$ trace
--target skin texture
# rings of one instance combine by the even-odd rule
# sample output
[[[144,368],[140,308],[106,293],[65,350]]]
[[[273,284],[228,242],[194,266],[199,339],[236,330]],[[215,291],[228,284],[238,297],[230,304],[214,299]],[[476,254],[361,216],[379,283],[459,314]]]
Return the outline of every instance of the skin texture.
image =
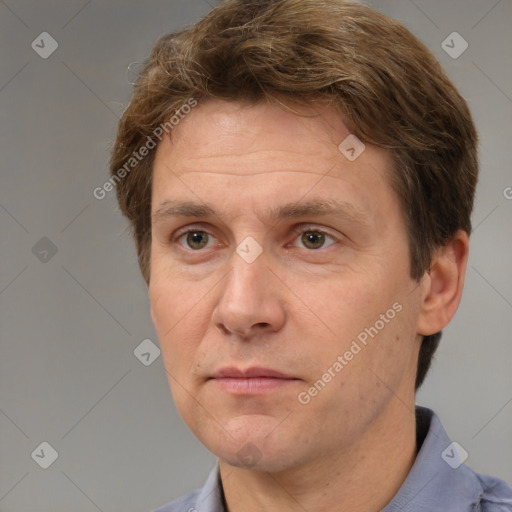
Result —
[[[151,271],[149,290],[152,318],[159,337],[170,386],[178,410],[191,430],[219,460],[227,505],[230,512],[307,510],[313,512],[332,510],[373,511],[384,507],[398,490],[416,457],[414,405],[414,381],[421,336],[436,332],[450,321],[460,301],[468,248],[467,236],[462,232],[437,253],[430,270],[419,283],[410,278],[408,242],[398,199],[388,183],[392,166],[389,152],[369,145],[355,161],[349,161],[337,147],[351,133],[337,112],[326,108],[319,115],[303,117],[271,104],[247,105],[210,100],[194,109],[157,148],[153,179]],[[291,378],[264,392],[228,389],[212,376],[224,367],[273,369]],[[288,203],[303,204],[320,200],[344,203],[342,214],[305,212],[299,217],[275,217],[276,210]],[[168,209],[181,200],[212,207],[214,215],[184,216]],[[349,360],[344,356],[358,335],[374,325],[378,332]],[[322,378],[325,385],[305,404],[298,400]],[[262,251],[251,264],[236,251],[238,246],[253,255],[258,245]],[[332,369],[339,356],[343,356],[343,370]],[[399,313],[386,316],[394,304]],[[200,234],[186,236],[187,229]]]

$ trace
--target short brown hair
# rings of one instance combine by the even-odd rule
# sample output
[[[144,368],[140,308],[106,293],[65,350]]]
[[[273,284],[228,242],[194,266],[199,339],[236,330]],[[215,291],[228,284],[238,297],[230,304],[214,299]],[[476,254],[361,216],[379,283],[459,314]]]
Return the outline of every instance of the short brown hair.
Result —
[[[446,244],[458,230],[471,231],[470,219],[478,171],[477,136],[467,104],[447,77],[431,52],[401,24],[361,4],[336,0],[227,0],[190,28],[165,36],[156,43],[134,87],[133,96],[120,122],[110,162],[112,178],[117,177],[117,196],[121,210],[129,218],[133,231],[141,270],[147,284],[150,279],[152,169],[155,151],[133,164],[120,180],[119,173],[136,151],[154,136],[156,128],[166,122],[192,98],[199,102],[209,98],[247,102],[275,101],[287,105],[325,100],[338,109],[353,133],[365,142],[392,150],[395,167],[391,183],[400,200],[409,239],[411,276],[418,281],[429,268],[435,248]],[[423,338],[418,364],[416,389],[422,384],[441,336],[440,332]]]

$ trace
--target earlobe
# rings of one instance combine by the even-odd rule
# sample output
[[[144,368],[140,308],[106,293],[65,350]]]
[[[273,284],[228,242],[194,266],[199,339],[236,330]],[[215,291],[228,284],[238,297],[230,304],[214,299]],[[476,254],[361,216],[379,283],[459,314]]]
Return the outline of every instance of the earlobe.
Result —
[[[417,333],[424,336],[433,334],[442,330],[453,318],[460,302],[464,284],[469,248],[468,234],[464,231],[458,231],[446,245],[438,248],[433,258],[431,266],[421,282],[422,294],[421,306],[417,329]]]

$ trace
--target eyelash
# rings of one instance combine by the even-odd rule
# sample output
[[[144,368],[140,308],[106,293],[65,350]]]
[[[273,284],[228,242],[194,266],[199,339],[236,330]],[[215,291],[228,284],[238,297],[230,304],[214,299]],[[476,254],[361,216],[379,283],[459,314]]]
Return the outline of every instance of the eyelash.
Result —
[[[311,232],[323,235],[327,239],[331,239],[335,243],[339,241],[335,236],[322,229],[317,228],[309,225],[300,225],[295,227],[293,231],[294,236],[294,240],[300,235],[307,232]],[[178,232],[173,238],[170,242],[175,242],[179,243],[182,238],[190,233],[197,232],[204,233],[207,235],[216,238],[209,232],[201,227],[196,228],[192,228],[188,227],[185,231]],[[197,249],[185,248],[185,250],[198,253],[202,251],[201,249]],[[305,248],[305,249],[313,252],[324,248],[323,246],[317,249],[311,249]]]

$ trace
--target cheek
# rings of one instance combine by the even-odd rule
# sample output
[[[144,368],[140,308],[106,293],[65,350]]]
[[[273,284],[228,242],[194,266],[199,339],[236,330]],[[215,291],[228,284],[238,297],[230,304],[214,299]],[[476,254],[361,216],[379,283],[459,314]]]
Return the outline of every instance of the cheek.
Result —
[[[398,300],[391,302],[396,295],[380,307],[374,310],[375,315],[359,331],[354,339],[361,349],[347,368],[347,377],[350,381],[349,385],[357,387],[366,402],[371,405],[373,401],[385,401],[392,395],[399,394],[405,383],[410,380],[417,363],[417,348],[415,327],[416,305],[411,302],[406,302],[407,296],[398,296]]]
[[[195,422],[195,409],[197,405],[193,398],[197,392],[197,383],[193,377],[193,370],[196,363],[199,346],[204,334],[202,325],[209,317],[202,304],[188,304],[176,286],[158,286],[155,281],[150,294],[151,306],[153,321],[158,337],[168,381],[175,405],[180,415],[193,431],[196,431]]]
[[[150,284],[149,293],[152,320],[159,340],[166,369],[174,375],[185,374],[192,364],[192,360],[196,347],[200,340],[202,325],[210,317],[202,310],[205,306],[200,303],[197,295],[185,292],[176,280],[160,279],[156,275]]]
[[[152,254],[151,267],[151,278],[148,292],[151,305],[152,318],[156,328],[164,334],[168,333],[170,329],[178,328],[183,321],[187,321],[188,314],[193,311],[206,291],[204,282],[192,282],[183,275],[179,265],[171,261],[155,249]]]
[[[309,279],[294,279],[290,277],[287,284],[297,297],[296,307],[304,310],[306,314],[295,315],[299,323],[303,323],[303,327],[309,332],[313,331],[317,333],[317,337],[323,337],[326,343],[317,346],[313,345],[317,350],[325,350],[326,346],[342,349],[345,342],[349,341],[367,326],[374,323],[382,309],[386,310],[391,304],[387,303],[388,297],[377,291],[379,287],[374,284],[377,279],[368,279],[368,276],[347,267],[333,270],[331,274],[320,278],[314,276]]]
[[[159,337],[169,330],[176,322],[176,298],[177,291],[173,285],[173,281],[160,278],[153,273],[150,283],[149,290],[149,297],[151,309],[151,316]]]
[[[350,269],[343,272],[339,272],[328,279],[296,282],[289,278],[289,287],[295,289],[298,297],[305,297],[307,315],[296,315],[302,333],[310,333],[304,339],[315,339],[320,342],[308,343],[304,348],[310,350],[317,363],[315,373],[323,373],[334,364],[338,357],[347,354],[347,368],[343,372],[351,381],[371,377],[370,368],[379,375],[387,373],[385,367],[401,369],[407,366],[415,336],[415,324],[416,308],[406,290],[410,283],[389,277],[388,273],[376,271],[363,273]]]

